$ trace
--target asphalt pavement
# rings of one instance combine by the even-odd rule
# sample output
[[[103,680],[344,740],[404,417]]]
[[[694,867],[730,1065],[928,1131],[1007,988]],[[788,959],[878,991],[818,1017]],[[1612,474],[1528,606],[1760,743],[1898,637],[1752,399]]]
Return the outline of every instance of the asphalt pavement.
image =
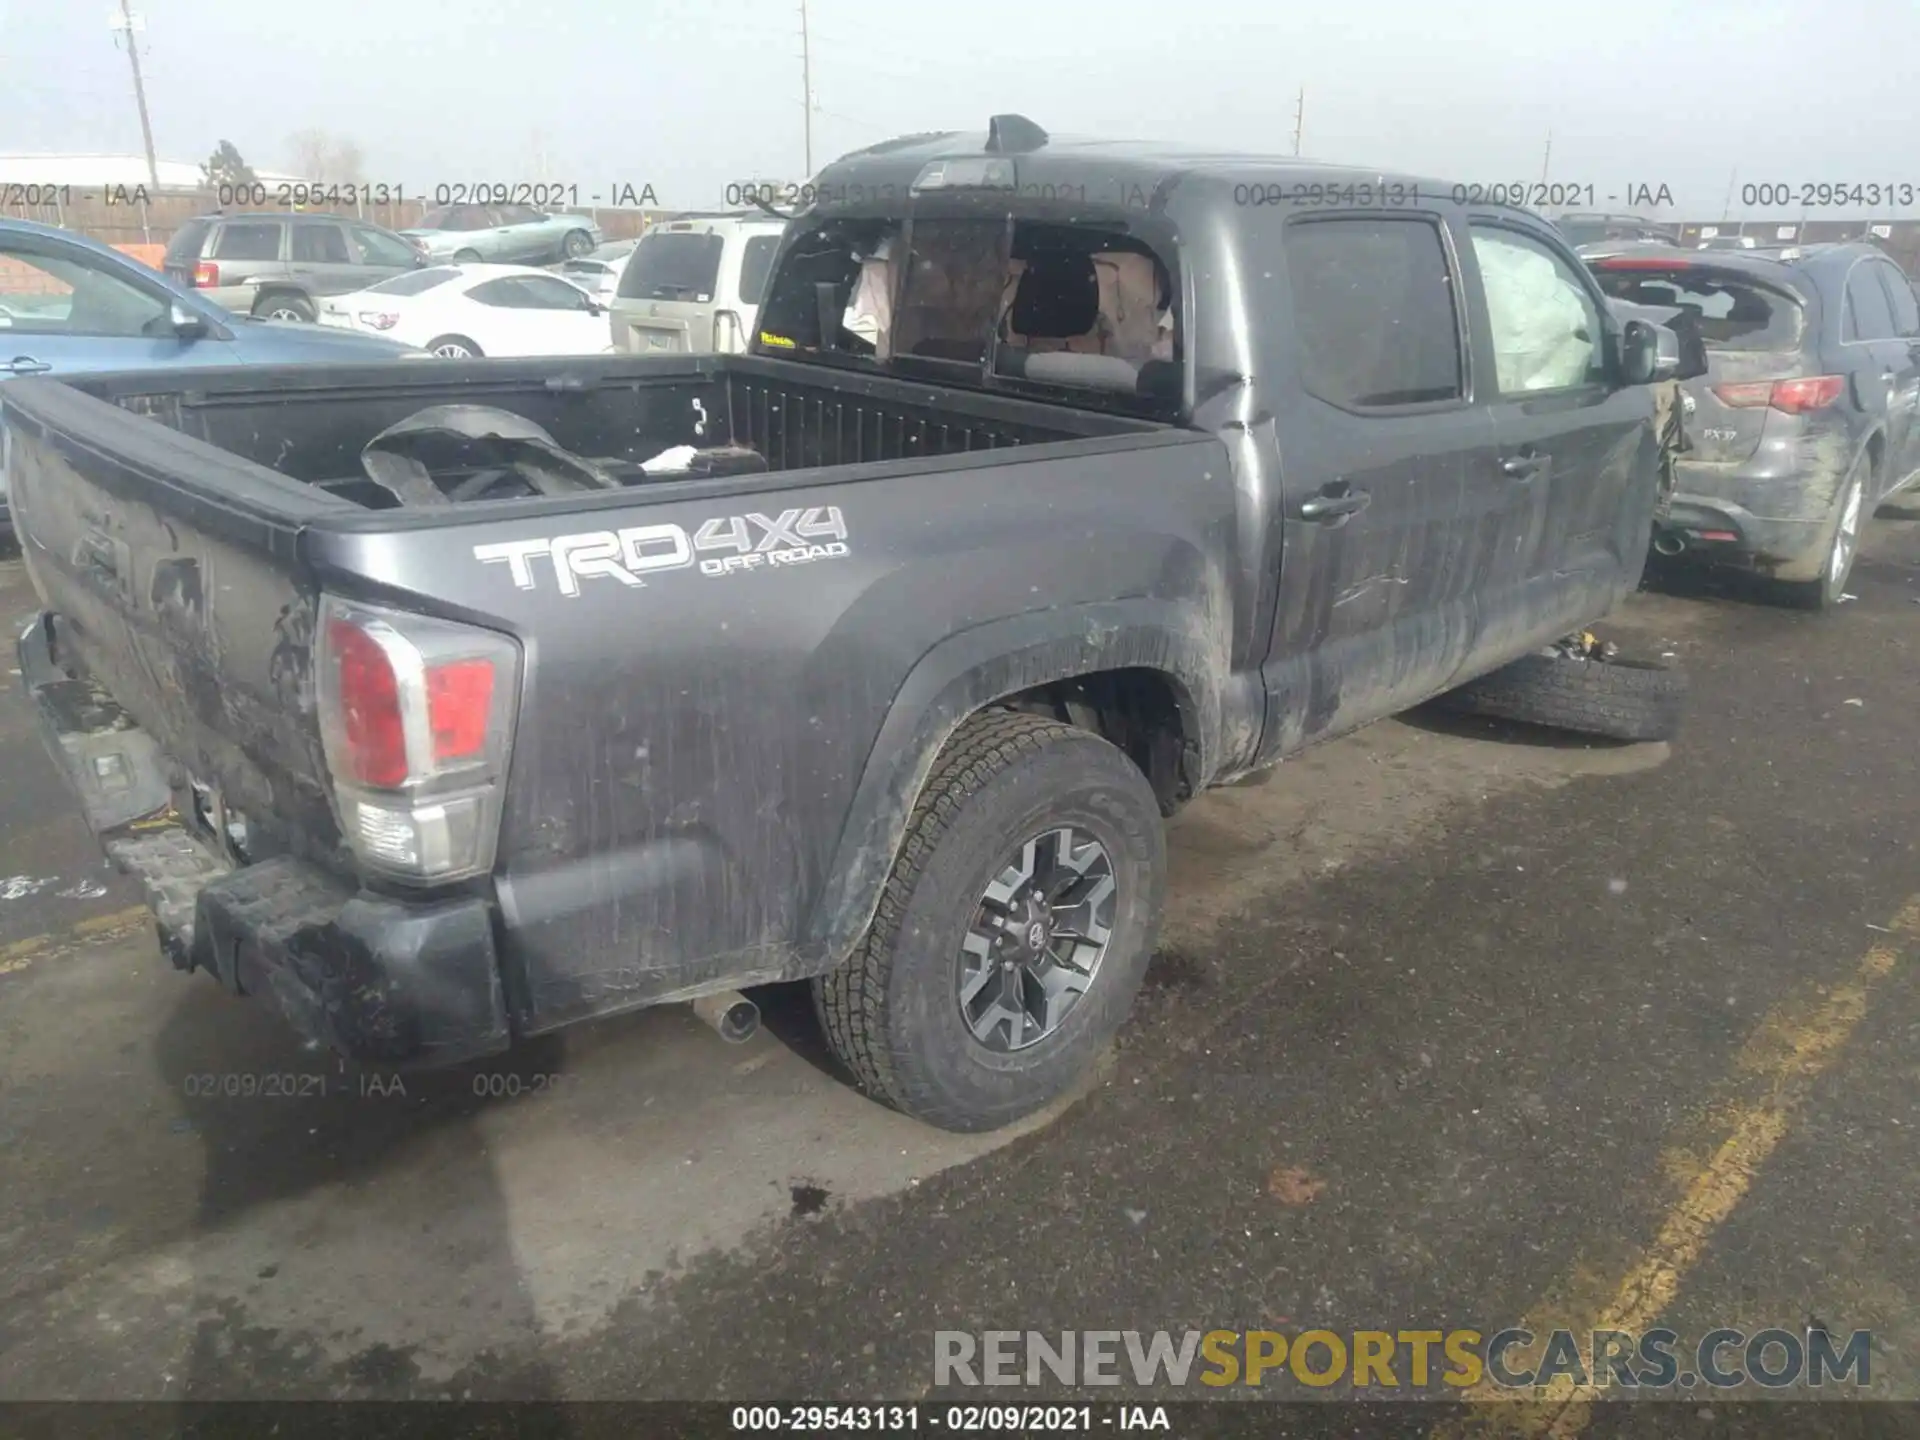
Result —
[[[1614,746],[1421,714],[1394,720],[1286,763],[1270,784],[1205,796],[1174,824],[1172,910],[1137,1014],[1084,1092],[1013,1134],[965,1138],[932,1132],[863,1101],[834,1075],[799,991],[767,992],[768,1030],[729,1048],[679,1008],[588,1026],[493,1064],[427,1078],[350,1072],[295,1041],[266,1010],[166,967],[128,884],[107,871],[43,755],[13,680],[0,691],[0,1398],[474,1397],[933,1398],[935,1331],[1594,1328],[1872,1330],[1872,1393],[1920,1400],[1920,1257],[1913,1190],[1920,1163],[1920,768],[1920,520],[1883,516],[1871,529],[1849,602],[1824,617],[1770,607],[1752,585],[1682,579],[1632,600],[1607,633],[1687,666],[1694,686],[1687,728],[1672,745]],[[0,560],[0,617],[31,608],[19,563]],[[1619,1433],[1623,1408],[1598,1405],[1558,1433]]]

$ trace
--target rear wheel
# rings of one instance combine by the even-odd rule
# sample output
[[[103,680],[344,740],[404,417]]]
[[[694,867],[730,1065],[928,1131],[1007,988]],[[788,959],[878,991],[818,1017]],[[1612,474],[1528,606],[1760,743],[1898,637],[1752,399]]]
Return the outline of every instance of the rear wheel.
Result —
[[[429,341],[425,348],[433,355],[449,359],[483,358],[483,352],[475,342],[461,335],[444,335]]]
[[[470,249],[461,249],[452,256],[454,263],[459,264],[479,263],[482,257],[477,251]]]
[[[1856,559],[1866,514],[1865,495],[1870,466],[1863,455],[1854,465],[1843,484],[1836,507],[1834,526],[1828,542],[1827,556],[1819,578],[1797,582],[1778,582],[1782,598],[1790,604],[1810,610],[1825,610],[1839,605]]]
[[[587,231],[575,230],[567,233],[563,238],[562,251],[564,258],[575,259],[583,257],[592,251],[594,247],[593,239]]]
[[[942,753],[915,808],[868,933],[845,965],[813,982],[816,1006],[829,1042],[866,1094],[942,1129],[971,1132],[996,1129],[1031,1113],[1071,1088],[1115,1034],[1132,1005],[1151,954],[1165,882],[1165,854],[1158,803],[1144,776],[1118,749],[1092,733],[1029,714],[990,710],[965,721]]]
[[[301,295],[283,292],[267,296],[256,304],[253,314],[266,320],[311,323],[316,319],[316,310],[311,300]]]

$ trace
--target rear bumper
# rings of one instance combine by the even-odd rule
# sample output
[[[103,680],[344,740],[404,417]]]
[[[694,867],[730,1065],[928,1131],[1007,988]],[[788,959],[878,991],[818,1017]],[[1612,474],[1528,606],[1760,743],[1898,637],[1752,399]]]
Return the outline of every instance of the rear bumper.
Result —
[[[436,1067],[500,1051],[511,1043],[490,903],[476,896],[415,902],[375,893],[308,862],[283,856],[238,868],[173,806],[172,764],[100,686],[66,674],[55,661],[52,629],[44,615],[28,626],[17,644],[21,672],[49,751],[77,793],[90,825],[114,865],[143,884],[164,951],[179,969],[204,969],[235,995],[266,997],[299,1033],[359,1062]]]
[[[1794,565],[1824,558],[1824,519],[1790,520],[1757,517],[1735,501],[1676,492],[1659,530],[1662,534],[1680,539],[1688,549],[1704,558],[1722,559],[1768,569]],[[1702,538],[1732,534],[1733,540]]]

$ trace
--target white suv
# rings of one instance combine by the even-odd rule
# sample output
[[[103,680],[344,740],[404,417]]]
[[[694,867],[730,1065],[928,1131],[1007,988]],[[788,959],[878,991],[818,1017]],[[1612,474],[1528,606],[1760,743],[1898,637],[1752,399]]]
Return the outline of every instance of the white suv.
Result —
[[[750,345],[759,308],[784,225],[778,219],[756,214],[678,218],[648,228],[627,263],[610,306],[611,337],[616,351],[641,354],[702,353],[744,353]]]

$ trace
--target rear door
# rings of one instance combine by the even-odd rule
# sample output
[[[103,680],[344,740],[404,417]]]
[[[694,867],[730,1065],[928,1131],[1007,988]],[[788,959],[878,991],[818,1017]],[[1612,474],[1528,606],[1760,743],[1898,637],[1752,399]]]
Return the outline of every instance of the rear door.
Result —
[[[1489,389],[1498,476],[1508,487],[1516,524],[1494,593],[1485,596],[1488,651],[1503,649],[1527,634],[1553,636],[1602,616],[1638,578],[1645,558],[1658,480],[1650,389],[1619,383],[1610,361],[1605,299],[1583,264],[1547,229],[1509,211],[1470,217],[1473,309],[1492,361]]]
[[[313,220],[290,224],[289,273],[311,294],[318,296],[341,294],[360,288],[364,277],[348,244],[345,227],[340,222]]]
[[[1452,235],[1439,216],[1395,212],[1293,217],[1281,233],[1292,322],[1276,340],[1293,373],[1274,384],[1284,519],[1278,601],[1270,655],[1263,669],[1271,718],[1261,749],[1269,756],[1407,707],[1444,688],[1471,650],[1484,578],[1506,544],[1508,491],[1495,470],[1490,422],[1474,391],[1469,330]]]

